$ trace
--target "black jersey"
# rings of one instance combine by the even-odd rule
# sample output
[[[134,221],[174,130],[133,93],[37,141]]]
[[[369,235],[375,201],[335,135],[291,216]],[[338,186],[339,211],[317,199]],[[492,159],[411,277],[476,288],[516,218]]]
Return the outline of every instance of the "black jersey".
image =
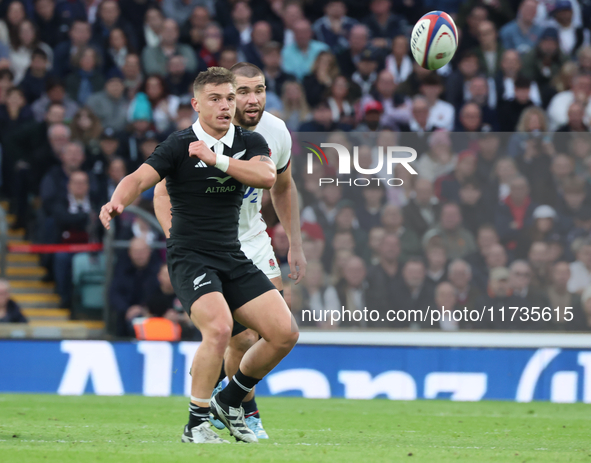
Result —
[[[240,249],[238,234],[239,211],[242,204],[245,186],[226,173],[214,167],[210,167],[198,159],[189,157],[188,151],[190,143],[198,140],[193,126],[186,129],[175,132],[157,147],[153,153],[145,162],[156,170],[161,178],[166,178],[166,184],[172,207],[172,225],[170,231],[170,242],[191,249],[204,249],[214,251],[235,251]],[[235,127],[228,132],[234,132],[234,137],[223,137],[232,140],[231,147],[224,143],[224,155],[245,160],[258,156],[269,156],[269,149],[265,140],[260,134]]]

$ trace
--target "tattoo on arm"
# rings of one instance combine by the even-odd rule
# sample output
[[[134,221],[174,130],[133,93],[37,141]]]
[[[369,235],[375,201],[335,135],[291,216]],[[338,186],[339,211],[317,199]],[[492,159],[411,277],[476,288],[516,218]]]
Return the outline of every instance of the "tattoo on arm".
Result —
[[[259,159],[259,161],[264,162],[272,162],[272,161],[269,157],[265,156],[260,156]]]

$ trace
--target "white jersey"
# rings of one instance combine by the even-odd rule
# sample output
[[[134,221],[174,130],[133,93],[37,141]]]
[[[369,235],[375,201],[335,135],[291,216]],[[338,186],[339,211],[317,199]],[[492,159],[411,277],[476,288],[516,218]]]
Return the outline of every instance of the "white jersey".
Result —
[[[265,139],[270,149],[271,158],[276,166],[278,174],[284,171],[288,166],[290,161],[292,141],[291,136],[283,120],[265,111],[254,131],[262,135]],[[241,208],[239,223],[239,240],[243,242],[266,230],[267,226],[263,219],[260,211],[261,209],[263,189],[247,187]]]

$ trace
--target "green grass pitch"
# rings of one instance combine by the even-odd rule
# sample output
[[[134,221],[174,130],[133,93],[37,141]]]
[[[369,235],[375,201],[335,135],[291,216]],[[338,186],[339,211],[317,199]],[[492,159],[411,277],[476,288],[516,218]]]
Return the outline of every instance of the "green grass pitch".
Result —
[[[408,402],[381,400],[361,401],[332,399],[318,400],[295,398],[262,398],[258,400],[265,426],[272,439],[257,444],[212,445],[180,444],[180,436],[188,415],[188,400],[182,397],[154,398],[134,396],[119,397],[34,395],[0,395],[0,461],[4,463],[65,462],[244,462],[430,462],[552,462],[591,461],[591,404],[571,404],[490,402],[462,403],[447,401],[418,401]],[[230,437],[225,430],[220,434]]]

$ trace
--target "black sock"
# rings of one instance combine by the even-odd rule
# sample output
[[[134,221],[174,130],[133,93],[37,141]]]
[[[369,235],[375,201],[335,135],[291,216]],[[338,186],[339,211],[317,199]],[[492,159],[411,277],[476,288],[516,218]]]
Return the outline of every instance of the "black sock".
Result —
[[[260,418],[259,410],[258,409],[255,398],[253,396],[253,399],[249,401],[243,401],[242,404],[243,407],[245,412],[245,418],[252,416],[257,417],[255,418]]]
[[[239,407],[246,396],[260,380],[255,378],[244,375],[239,369],[236,374],[226,387],[218,394],[221,402],[235,408]]]
[[[222,362],[221,371],[218,380],[216,384],[216,387],[219,382],[223,381],[224,378],[226,378],[225,367],[225,363],[224,361]]]
[[[190,402],[189,411],[190,411],[189,418],[188,426],[189,430],[196,426],[198,426],[204,422],[209,420],[210,411],[210,407],[202,407],[198,405],[194,404]]]

